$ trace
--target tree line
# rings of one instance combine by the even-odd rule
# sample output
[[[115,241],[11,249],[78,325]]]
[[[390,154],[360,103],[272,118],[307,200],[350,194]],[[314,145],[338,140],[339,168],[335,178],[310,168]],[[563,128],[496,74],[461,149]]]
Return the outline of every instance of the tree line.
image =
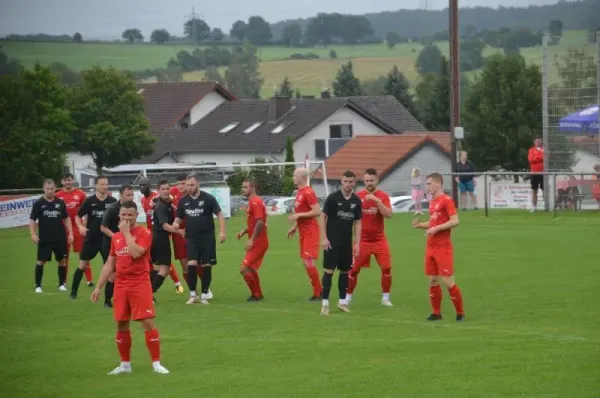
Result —
[[[0,49],[0,107],[3,111],[0,115],[0,189],[13,188],[27,188],[38,186],[44,178],[59,178],[64,169],[66,153],[75,152],[91,156],[99,173],[104,168],[128,163],[132,160],[153,153],[154,139],[147,131],[143,100],[137,92],[135,81],[128,73],[111,68],[104,69],[97,67],[82,72],[78,83],[71,86],[63,85],[50,68],[36,64],[32,69],[26,69],[16,61],[9,59]]]

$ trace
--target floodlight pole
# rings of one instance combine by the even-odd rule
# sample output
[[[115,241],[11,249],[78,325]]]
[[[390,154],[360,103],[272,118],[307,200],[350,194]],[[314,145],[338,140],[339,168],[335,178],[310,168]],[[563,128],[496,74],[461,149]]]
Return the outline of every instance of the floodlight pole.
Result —
[[[450,80],[451,84],[450,91],[450,121],[451,143],[451,158],[452,166],[451,170],[455,173],[457,172],[457,153],[458,149],[457,140],[454,134],[455,128],[461,126],[460,101],[460,66],[459,59],[460,46],[459,39],[458,0],[449,0],[449,15],[450,73]],[[452,180],[452,197],[457,207],[459,207],[457,183],[453,175]]]

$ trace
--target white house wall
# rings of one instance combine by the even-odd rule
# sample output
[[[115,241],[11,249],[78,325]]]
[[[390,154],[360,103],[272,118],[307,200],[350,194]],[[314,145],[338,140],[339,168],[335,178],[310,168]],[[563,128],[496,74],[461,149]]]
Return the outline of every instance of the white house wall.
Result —
[[[433,147],[429,146],[425,146],[403,163],[380,183],[379,188],[389,193],[400,194],[410,194],[411,187],[410,182],[412,169],[415,167],[419,168],[423,177],[432,172],[437,172],[444,175],[445,185],[449,184],[451,169],[451,160],[440,151]]]
[[[330,125],[343,124],[352,124],[353,136],[364,135],[385,135],[387,133],[359,115],[347,108],[341,108],[323,121],[302,137],[295,141],[293,146],[295,159],[304,159],[307,153],[310,159],[315,159],[315,140],[320,139],[330,139],[330,134],[329,129]]]
[[[191,109],[190,114],[190,123],[193,125],[212,111],[222,103],[228,101],[219,94],[215,92],[211,92],[206,95]]]
[[[71,172],[74,176],[76,181],[80,181],[81,170],[86,169],[90,169],[95,170],[95,166],[92,157],[88,155],[82,155],[78,153],[68,153],[66,159],[66,164],[69,168]]]

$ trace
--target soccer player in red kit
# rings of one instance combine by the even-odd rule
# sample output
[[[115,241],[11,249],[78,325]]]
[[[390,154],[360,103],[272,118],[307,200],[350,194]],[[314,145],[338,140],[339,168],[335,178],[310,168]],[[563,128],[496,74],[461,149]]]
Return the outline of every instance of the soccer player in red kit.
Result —
[[[152,227],[153,222],[152,217],[154,204],[153,201],[158,197],[158,192],[151,191],[150,184],[150,180],[147,178],[142,178],[139,183],[140,191],[142,194],[141,200],[142,207],[146,217],[147,228],[152,232],[153,225]],[[179,279],[177,272],[172,263],[170,266],[169,272],[170,278],[174,281],[177,294],[182,294],[184,291]],[[156,270],[151,270],[152,278],[153,280],[157,273]]]
[[[427,242],[425,256],[425,273],[429,278],[430,284],[429,291],[432,313],[426,320],[431,321],[442,320],[441,310],[442,292],[440,285],[440,278],[447,288],[457,313],[456,320],[461,321],[465,320],[462,295],[454,279],[453,254],[453,248],[451,240],[451,229],[459,225],[459,220],[453,200],[442,191],[443,177],[437,173],[432,173],[426,177],[426,185],[428,193],[432,196],[429,206],[430,220],[423,223],[417,219],[413,221],[413,227],[426,230]]]
[[[56,192],[55,196],[61,199],[65,202],[66,208],[72,224],[74,226],[73,231],[74,240],[72,246],[73,252],[80,253],[82,249],[84,239],[79,230],[76,226],[75,219],[80,208],[87,196],[83,191],[74,187],[74,176],[70,173],[65,173],[61,179],[62,189]],[[91,267],[87,267],[84,272],[87,282],[88,287],[94,287]],[[71,245],[68,245],[66,264],[66,268],[68,273],[68,268],[69,254],[71,250]]]
[[[242,195],[248,198],[248,206],[246,212],[247,224],[247,228],[237,234],[237,240],[241,239],[244,235],[248,234],[248,240],[245,245],[246,254],[240,267],[240,272],[250,290],[251,295],[246,301],[261,301],[263,297],[258,271],[262,263],[269,246],[266,223],[267,217],[266,209],[263,200],[256,193],[256,183],[252,180],[244,180],[242,187]]]
[[[312,285],[313,291],[310,301],[320,301],[320,297],[322,289],[319,273],[316,267],[315,263],[318,258],[320,246],[320,241],[319,237],[320,233],[319,223],[321,211],[317,198],[313,190],[308,184],[308,170],[305,168],[299,168],[294,171],[293,180],[298,189],[294,206],[294,214],[290,215],[288,219],[295,224],[288,231],[288,239],[292,238],[297,230],[299,231],[300,255]]]
[[[361,268],[369,268],[371,255],[374,256],[381,270],[382,305],[390,307],[394,305],[390,302],[390,293],[392,281],[391,268],[391,258],[389,246],[384,230],[384,220],[393,217],[389,195],[383,191],[377,189],[378,179],[378,172],[374,169],[370,168],[365,171],[364,178],[365,189],[356,193],[362,202],[362,223],[359,254],[355,257],[353,266],[349,273],[349,283],[346,298],[348,306],[350,304]]]
[[[159,333],[154,324],[155,313],[152,294],[152,288],[148,275],[150,267],[150,249],[152,238],[149,230],[136,224],[137,213],[137,205],[133,202],[126,202],[121,205],[119,212],[120,221],[119,226],[119,232],[115,233],[111,241],[110,253],[107,261],[103,267],[96,287],[91,296],[92,302],[97,302],[100,295],[100,290],[107,281],[110,275],[115,271],[114,304],[114,317],[117,324],[116,340],[121,360],[120,365],[108,374],[113,375],[124,373],[131,373],[131,345],[130,320],[139,321],[145,331],[146,345],[150,353],[154,372],[164,374],[170,373],[160,362],[160,346]]]

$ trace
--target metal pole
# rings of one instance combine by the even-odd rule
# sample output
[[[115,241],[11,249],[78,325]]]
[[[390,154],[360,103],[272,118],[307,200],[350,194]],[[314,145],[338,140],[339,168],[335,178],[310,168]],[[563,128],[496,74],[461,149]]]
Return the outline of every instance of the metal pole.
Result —
[[[450,128],[452,139],[451,143],[452,161],[452,169],[455,174],[457,171],[457,143],[454,134],[454,128],[460,126],[460,74],[459,53],[460,49],[459,36],[458,0],[449,0],[449,9],[450,57],[450,78],[451,84],[450,97]],[[452,177],[452,196],[456,206],[458,206],[458,191],[457,182]]]
[[[542,39],[542,117],[543,126],[542,137],[544,148],[544,156],[543,163],[544,167],[543,171],[547,173],[550,169],[550,152],[552,149],[549,145],[549,76],[548,72],[549,68],[548,59],[548,46],[550,38],[545,34]],[[543,179],[545,180],[543,195],[544,195],[545,210],[548,211],[550,203],[548,192],[549,189],[555,189],[549,186],[549,179],[545,173]]]
[[[553,217],[556,218],[557,216],[557,207],[556,202],[557,190],[558,189],[553,189],[553,195],[552,193],[553,199],[553,208],[554,206],[553,213]],[[557,177],[556,173],[553,173],[552,176],[553,182],[553,186],[554,188],[556,187],[556,183]]]

